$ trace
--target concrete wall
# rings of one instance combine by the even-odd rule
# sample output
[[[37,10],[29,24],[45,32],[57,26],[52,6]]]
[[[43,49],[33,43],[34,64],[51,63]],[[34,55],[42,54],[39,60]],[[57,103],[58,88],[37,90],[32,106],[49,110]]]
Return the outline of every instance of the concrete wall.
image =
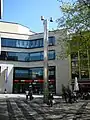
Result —
[[[68,85],[69,79],[69,66],[68,68],[69,65],[68,60],[60,60],[62,61],[57,61],[56,68],[56,72],[57,70],[56,75],[56,92],[57,94],[61,94],[62,90],[62,84],[66,86]]]
[[[13,65],[9,64],[0,64],[1,69],[0,80],[0,93],[4,93],[5,88],[7,91],[7,93],[12,93],[13,87]],[[6,72],[7,69],[7,73]],[[7,74],[7,76],[5,75]],[[7,80],[6,81],[6,79],[7,79]]]
[[[13,33],[22,34],[26,34],[30,35],[34,33],[35,32],[31,32],[30,29],[22,25],[16,23],[4,22],[0,22],[0,32],[4,32]]]
[[[56,66],[56,92],[57,94],[61,94],[62,90],[62,84],[66,86],[70,83],[69,82],[70,77],[69,74],[70,76],[69,71],[69,59],[67,58],[60,57],[61,55],[64,56],[64,50],[67,49],[63,47],[62,49],[63,41],[63,39],[65,39],[67,34],[65,30],[59,30],[61,31],[57,31],[55,32],[56,36],[55,34],[56,40],[56,45],[55,49],[56,53],[56,62],[55,60]],[[63,53],[62,51],[63,48]]]

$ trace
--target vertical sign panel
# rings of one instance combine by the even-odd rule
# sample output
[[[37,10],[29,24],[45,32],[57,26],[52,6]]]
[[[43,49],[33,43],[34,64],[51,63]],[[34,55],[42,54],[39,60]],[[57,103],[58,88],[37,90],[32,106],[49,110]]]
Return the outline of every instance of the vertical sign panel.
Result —
[[[7,84],[8,78],[8,66],[5,70],[5,81]]]

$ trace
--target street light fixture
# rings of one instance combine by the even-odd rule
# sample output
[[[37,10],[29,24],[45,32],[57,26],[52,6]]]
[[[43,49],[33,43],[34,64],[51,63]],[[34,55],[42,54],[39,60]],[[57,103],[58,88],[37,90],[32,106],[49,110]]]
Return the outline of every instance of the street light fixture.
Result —
[[[48,99],[48,92],[49,94],[48,85],[48,27],[47,29],[48,20],[43,18],[45,17],[43,16],[41,16],[41,20],[43,21],[44,31],[44,102],[47,103]],[[50,22],[53,22],[52,17],[50,17]]]

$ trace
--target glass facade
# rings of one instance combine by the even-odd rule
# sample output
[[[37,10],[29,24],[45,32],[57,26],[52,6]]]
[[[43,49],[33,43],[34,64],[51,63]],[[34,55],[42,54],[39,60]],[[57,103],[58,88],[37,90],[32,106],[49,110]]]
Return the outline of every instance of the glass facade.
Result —
[[[43,73],[44,69],[43,67],[33,68],[20,68],[16,67],[18,68],[14,68],[13,85],[13,92],[16,93],[25,93],[26,88],[27,89],[32,88],[34,94],[42,94],[43,92],[43,84],[44,82],[43,77]],[[44,59],[44,51],[32,52],[19,52],[5,51],[1,51],[0,60],[13,61],[26,62],[39,61],[43,61]],[[17,39],[5,38],[1,38],[1,46],[4,47],[16,48],[27,49],[41,48],[42,47],[43,49],[43,38],[38,39],[26,40]],[[56,88],[55,75],[55,66],[52,66],[48,67],[48,78],[49,90],[53,92],[54,93],[56,92]],[[55,58],[55,50],[48,50],[48,60],[54,60]],[[50,46],[54,46],[55,44],[55,38],[54,36],[50,36],[48,40],[49,40],[48,45]]]
[[[71,78],[74,79],[75,79],[76,76],[79,80],[89,80],[90,78],[90,58],[89,60],[90,56],[90,51],[88,50],[84,50],[86,51],[78,51],[78,53],[72,53],[71,58],[71,72],[72,70],[71,74]]]
[[[5,38],[1,38],[1,43],[2,47],[7,47],[20,48],[29,48],[27,49],[36,48],[43,47],[43,38],[32,40],[23,40],[17,39]],[[49,45],[51,46],[55,45],[55,38],[56,37],[52,36],[50,37],[49,38]]]
[[[33,52],[29,53],[25,52],[10,52],[2,51],[0,56],[0,60],[4,60],[13,61],[18,61],[27,62],[38,61],[42,61],[44,58],[44,52],[43,51],[37,52]],[[50,60],[54,60],[55,58],[55,51],[53,50],[49,51],[48,52],[48,59]]]
[[[33,91],[33,93],[39,94],[43,93],[43,82],[44,84],[43,76],[44,68],[42,67],[37,67],[35,68],[14,68],[14,79],[13,83],[14,81],[14,86],[13,90],[14,92],[18,92],[19,93],[21,89],[21,92],[25,92],[25,91],[28,87],[28,90],[30,86]],[[48,73],[48,77],[49,91],[52,91],[54,94],[56,90],[56,86],[55,77],[56,79],[55,74],[55,66],[49,66],[48,68],[49,72]]]

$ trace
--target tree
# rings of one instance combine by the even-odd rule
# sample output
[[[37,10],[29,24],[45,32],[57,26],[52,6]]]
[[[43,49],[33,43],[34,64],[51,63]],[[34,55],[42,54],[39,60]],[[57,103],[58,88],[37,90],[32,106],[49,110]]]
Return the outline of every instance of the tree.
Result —
[[[66,38],[61,41],[60,42],[62,47],[62,43],[64,46],[65,44],[66,51],[63,52],[61,56],[67,57],[67,55],[71,54],[71,51],[76,51],[76,52],[80,50],[82,50],[82,51],[90,47],[90,40],[89,42],[90,38],[90,4],[89,0],[79,0],[74,2],[69,3],[71,2],[66,3],[61,1],[61,5],[60,7],[63,14],[63,16],[61,18],[57,19],[58,27],[59,28],[65,28],[63,29],[67,30],[68,36],[66,40]],[[64,41],[64,44],[63,43]]]

